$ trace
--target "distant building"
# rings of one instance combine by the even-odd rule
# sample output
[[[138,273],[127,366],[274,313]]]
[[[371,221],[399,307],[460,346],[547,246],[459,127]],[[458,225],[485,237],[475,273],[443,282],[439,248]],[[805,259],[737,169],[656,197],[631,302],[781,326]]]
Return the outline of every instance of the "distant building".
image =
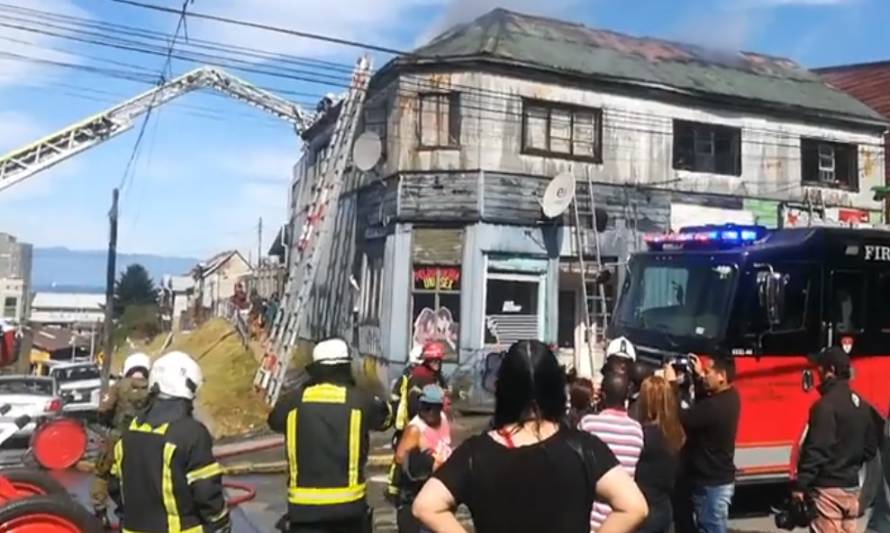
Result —
[[[58,327],[39,327],[34,329],[33,338],[30,354],[30,361],[31,365],[53,360],[69,360],[89,357],[95,346],[95,337],[88,334],[78,334],[73,329]]]
[[[833,86],[846,92],[869,106],[890,120],[890,61],[836,66],[815,70]],[[886,179],[890,179],[890,158],[884,158]],[[885,153],[890,152],[890,135],[884,135]],[[886,207],[890,211],[890,201]],[[883,196],[887,196],[885,190]],[[884,186],[888,185],[885,181]]]
[[[15,237],[5,233],[0,233],[0,304],[2,304],[2,317],[22,322],[28,318],[30,310],[31,277],[33,248],[31,244],[19,242]]]
[[[216,255],[196,265],[192,272],[196,285],[195,297],[200,306],[216,314],[221,308],[221,304],[225,303],[234,295],[236,285],[252,272],[252,267],[239,251],[227,251]]]
[[[162,278],[161,287],[161,305],[163,312],[163,318],[168,321],[172,330],[177,331],[180,329],[183,316],[187,311],[189,306],[189,301],[194,293],[196,285],[194,277],[188,276],[180,276],[166,275]]]
[[[37,292],[31,303],[31,323],[37,325],[52,325],[78,327],[86,327],[104,320],[105,295],[101,294],[75,293],[57,293]]]

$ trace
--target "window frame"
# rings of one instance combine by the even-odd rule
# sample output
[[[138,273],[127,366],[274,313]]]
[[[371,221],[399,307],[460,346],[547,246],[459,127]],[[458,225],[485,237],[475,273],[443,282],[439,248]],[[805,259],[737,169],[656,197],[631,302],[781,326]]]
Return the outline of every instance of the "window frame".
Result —
[[[740,127],[675,118],[672,122],[672,169],[690,172],[726,176],[741,177],[743,172],[742,143],[742,128]],[[718,151],[719,138],[721,133],[732,133],[730,137],[732,148],[727,158],[731,158],[732,169],[728,172],[719,164],[720,158]],[[685,127],[691,132],[691,144],[687,149],[682,149],[679,140],[686,137],[677,133]],[[710,168],[702,168],[698,163],[698,156],[711,158]],[[692,161],[684,164],[681,157],[686,151],[692,155]],[[705,145],[710,146],[710,153],[699,152],[699,148]]]
[[[598,164],[602,164],[603,128],[603,109],[599,108],[532,98],[522,98],[522,122],[520,146],[522,154],[580,161]],[[593,156],[574,154],[575,146],[575,113],[593,114],[594,123]],[[543,149],[528,146],[527,140],[529,112],[530,107],[547,108],[547,123],[545,136],[547,148]],[[568,140],[569,152],[553,151],[551,142],[552,116],[554,110],[569,112],[570,120],[568,129],[570,136]]]
[[[411,270],[411,280],[409,304],[410,306],[408,311],[410,318],[408,326],[408,349],[410,350],[413,342],[415,321],[419,318],[415,314],[415,294],[432,295],[434,302],[434,312],[442,307],[441,302],[441,295],[456,296],[458,318],[456,322],[458,327],[458,340],[453,359],[445,357],[447,361],[454,362],[460,358],[460,332],[462,325],[461,307],[463,303],[463,268],[461,264],[430,264],[413,262]],[[432,289],[416,289],[416,273],[418,269],[435,269],[437,278],[436,286]],[[441,270],[453,268],[459,271],[459,285],[457,289],[440,289],[438,280],[441,276]],[[452,310],[452,319],[455,314]]]
[[[418,101],[416,127],[417,144],[419,150],[457,150],[461,148],[462,126],[461,101],[461,93],[457,91],[424,91],[417,94]],[[423,110],[424,100],[430,98],[435,98],[437,107],[436,112],[437,121],[436,128],[437,144],[425,144],[423,135],[424,127],[423,118],[424,114]],[[446,97],[449,103],[447,118],[447,142],[443,144],[439,138],[440,131],[438,122],[441,117],[439,98]]]
[[[859,192],[860,188],[859,165],[859,145],[855,143],[846,143],[811,137],[800,137],[801,174],[800,178],[802,186],[812,186],[829,188],[854,192]],[[832,168],[823,168],[823,158],[829,155],[823,153],[823,148],[830,148],[831,152]],[[822,172],[829,173],[834,176],[834,180],[826,180],[822,178]],[[847,162],[846,168],[839,164],[839,158],[845,158]],[[843,179],[837,177],[843,172]]]
[[[838,339],[845,336],[861,336],[867,331],[869,324],[868,271],[847,267],[829,267],[827,274],[828,283],[827,292],[823,300],[823,316],[825,321],[829,323],[832,331],[832,336]],[[837,274],[857,276],[860,285],[859,290],[860,305],[859,309],[853,309],[853,319],[857,328],[851,331],[842,332],[837,329],[838,324],[834,321],[833,308],[837,285],[836,278]]]

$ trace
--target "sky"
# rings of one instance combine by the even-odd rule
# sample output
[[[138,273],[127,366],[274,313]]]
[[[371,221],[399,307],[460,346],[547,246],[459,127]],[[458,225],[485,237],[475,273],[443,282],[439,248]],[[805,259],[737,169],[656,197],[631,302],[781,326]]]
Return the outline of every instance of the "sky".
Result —
[[[286,216],[288,182],[301,147],[292,125],[238,102],[207,92],[193,92],[155,109],[144,126],[140,117],[132,129],[0,193],[0,229],[38,246],[64,246],[76,249],[103,249],[108,239],[107,217],[113,188],[122,185],[119,250],[203,258],[230,248],[256,255],[259,219],[263,220],[265,249]],[[890,60],[890,41],[885,38],[886,22],[890,20],[890,0],[533,0],[249,0],[193,0],[188,10],[372,43],[403,50],[416,46],[453,24],[467,21],[495,7],[557,17],[619,32],[691,42],[726,50],[746,50],[791,58],[808,67]],[[81,25],[75,33],[65,27],[71,20],[52,16],[78,17],[82,24],[117,24],[173,35],[179,17],[106,0],[0,0],[0,154],[12,150],[113,106],[148,89],[164,70],[169,79],[201,64],[174,58],[167,64],[164,54],[143,54],[123,46],[99,46],[96,31]],[[285,96],[310,109],[324,94],[344,90],[336,84],[317,83],[321,79],[346,82],[348,65],[352,65],[362,49],[197,19],[189,18],[174,50],[205,40],[298,58],[285,73],[279,60],[239,56],[242,62],[226,70],[261,86],[291,93]],[[149,3],[180,9],[183,0],[143,0]],[[140,82],[120,79],[120,71],[142,73]],[[377,52],[374,57],[378,66],[391,57]],[[307,60],[321,60],[334,65],[305,64]],[[22,7],[47,13],[23,13]],[[135,153],[130,173],[124,173]]]

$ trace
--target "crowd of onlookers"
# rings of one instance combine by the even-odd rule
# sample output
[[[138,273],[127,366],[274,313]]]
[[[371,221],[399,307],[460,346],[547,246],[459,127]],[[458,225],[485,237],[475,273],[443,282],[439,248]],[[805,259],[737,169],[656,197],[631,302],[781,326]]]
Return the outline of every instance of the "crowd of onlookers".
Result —
[[[742,400],[734,386],[735,366],[732,356],[703,358],[689,354],[657,368],[637,359],[633,344],[622,338],[610,342],[597,382],[565,373],[548,347],[534,340],[515,343],[502,358],[496,383],[494,416],[487,432],[470,438],[452,452],[439,364],[427,367],[427,362],[441,360],[435,356],[425,357],[417,375],[426,376],[416,412],[397,446],[395,469],[402,469],[404,492],[398,502],[400,532],[463,532],[454,512],[459,503],[468,506],[477,533],[567,532],[726,532],[735,488],[735,445]],[[811,410],[808,430],[800,451],[799,470],[789,502],[797,511],[784,521],[819,532],[854,532],[859,514],[859,468],[877,454],[882,426],[875,410],[850,389],[850,358],[837,347],[815,354],[820,397]],[[407,373],[404,391],[414,382]],[[873,524],[882,517],[880,509],[872,517]]]

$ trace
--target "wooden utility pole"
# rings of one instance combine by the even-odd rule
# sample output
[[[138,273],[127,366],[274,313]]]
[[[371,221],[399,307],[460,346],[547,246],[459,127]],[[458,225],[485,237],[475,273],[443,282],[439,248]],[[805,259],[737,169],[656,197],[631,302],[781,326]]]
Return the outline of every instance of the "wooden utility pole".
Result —
[[[258,270],[261,263],[262,253],[262,243],[263,221],[261,216],[258,223],[258,233],[257,256],[257,260],[256,265]]]
[[[113,344],[113,319],[114,289],[116,274],[116,249],[117,243],[118,209],[119,190],[115,188],[112,195],[112,206],[109,213],[110,233],[107,259],[105,315],[104,320],[104,354],[101,375],[101,394],[103,398],[108,390],[111,363],[114,349]]]

